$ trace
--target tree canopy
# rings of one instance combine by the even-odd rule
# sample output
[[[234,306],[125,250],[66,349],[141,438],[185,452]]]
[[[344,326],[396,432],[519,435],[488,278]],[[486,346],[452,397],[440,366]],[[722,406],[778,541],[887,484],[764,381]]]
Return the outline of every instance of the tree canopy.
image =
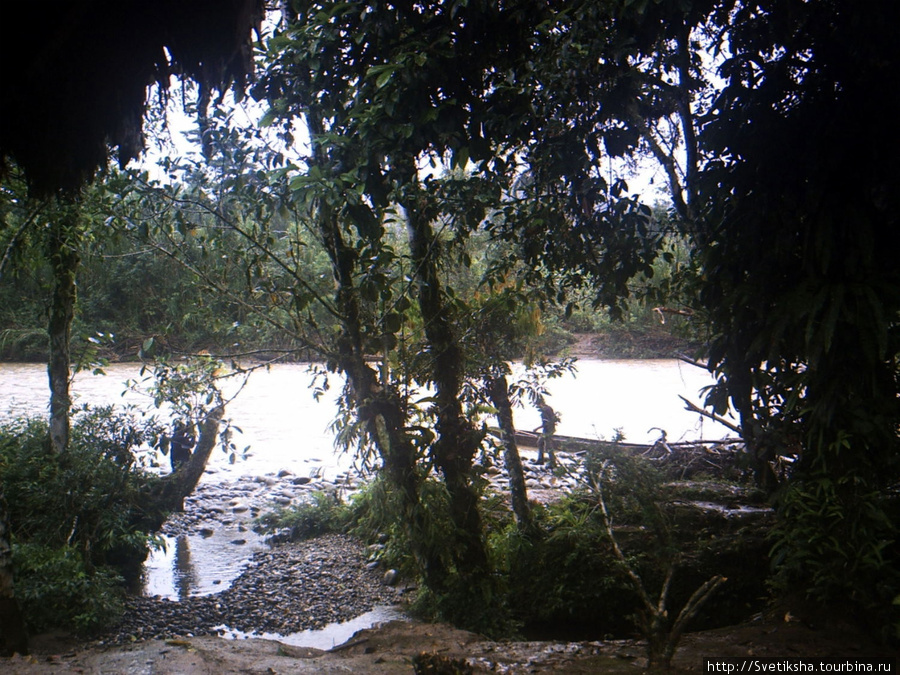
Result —
[[[261,124],[279,129],[283,148],[243,147],[230,131],[209,123],[204,140],[221,161],[211,185],[200,169],[191,184],[159,187],[127,217],[158,227],[173,259],[180,257],[207,283],[243,274],[244,302],[347,377],[345,434],[374,449],[400,506],[397,512],[426,585],[444,595],[491,596],[485,540],[478,509],[474,460],[485,438],[475,387],[507,399],[505,335],[494,312],[518,312],[524,302],[568,304],[575,289],[588,289],[592,304],[619,315],[637,277],[650,278],[671,235],[690,242],[692,257],[680,288],[682,302],[708,330],[707,366],[720,379],[707,401],[720,412],[732,405],[760,481],[785,515],[775,549],[784,574],[825,600],[849,594],[863,608],[886,608],[897,590],[897,524],[890,517],[898,475],[900,276],[896,144],[888,124],[900,97],[892,55],[899,6],[886,0],[650,0],[346,2],[294,0],[263,46],[261,76],[251,93],[268,108]],[[106,41],[110,50],[71,50],[58,72],[40,70],[48,54],[63,57],[64,49],[38,50],[14,74],[17,94],[3,104],[2,153],[22,166],[38,191],[73,188],[105,162],[107,141],[119,146],[120,161],[137,153],[145,86],[179,69],[208,89],[247,79],[246,35],[258,17],[260,4],[243,1],[209,23],[201,21],[214,3],[179,5],[161,5],[143,18],[154,41],[125,39],[140,10],[91,4],[77,30],[51,24],[52,32],[87,46]],[[667,180],[672,211],[663,221],[633,193],[618,166],[648,155],[658,161]],[[454,273],[474,266],[465,244],[476,237],[507,248],[484,272],[475,300],[456,293]],[[432,482],[440,480],[452,547],[434,546],[432,512],[424,506]],[[54,125],[76,87],[115,115],[73,105],[69,122]],[[787,486],[767,483],[767,468],[787,454],[797,457]],[[238,27],[227,42],[201,34],[197,48],[182,41],[200,25],[219,37],[223,26]],[[432,390],[422,410],[411,403],[413,384]],[[107,57],[134,66],[130,72],[109,67]],[[189,241],[202,251],[196,262],[187,257]],[[321,273],[312,281],[303,274],[313,264]],[[107,83],[101,89],[79,67]],[[299,124],[310,144],[294,138]],[[13,49],[6,61],[27,58]],[[23,113],[35,101],[40,114]]]

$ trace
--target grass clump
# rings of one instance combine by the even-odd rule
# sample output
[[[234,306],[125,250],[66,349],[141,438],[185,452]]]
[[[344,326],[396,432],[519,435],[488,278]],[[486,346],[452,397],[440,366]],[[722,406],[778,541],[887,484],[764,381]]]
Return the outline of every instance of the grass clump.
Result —
[[[331,533],[344,533],[348,531],[352,518],[352,509],[335,493],[317,491],[312,494],[312,501],[304,504],[280,508],[275,511],[262,514],[255,520],[254,530],[262,534],[267,534],[276,541],[300,541]]]

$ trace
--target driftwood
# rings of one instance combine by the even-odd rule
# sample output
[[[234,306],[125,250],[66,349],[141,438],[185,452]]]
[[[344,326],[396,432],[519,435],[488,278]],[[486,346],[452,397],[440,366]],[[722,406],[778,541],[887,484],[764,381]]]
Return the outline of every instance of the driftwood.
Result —
[[[556,435],[554,439],[559,454],[572,454],[581,455],[612,447],[637,455],[654,462],[655,466],[671,479],[686,479],[699,474],[709,473],[737,478],[743,476],[748,468],[745,446],[740,438],[731,438],[713,441],[693,441],[671,442],[662,439],[651,444],[626,443]],[[520,447],[536,447],[539,435],[531,432],[516,431],[516,439]]]
[[[574,453],[596,448],[603,445],[615,445],[621,448],[642,452],[656,447],[660,443],[645,444],[604,440],[595,438],[578,437],[555,434],[553,437],[558,450],[563,452]],[[666,441],[665,445],[672,449],[683,448],[712,447],[727,445],[741,442],[740,439],[734,438],[715,440],[679,441]],[[515,439],[519,446],[531,448],[536,448],[540,437],[539,433],[516,430]]]

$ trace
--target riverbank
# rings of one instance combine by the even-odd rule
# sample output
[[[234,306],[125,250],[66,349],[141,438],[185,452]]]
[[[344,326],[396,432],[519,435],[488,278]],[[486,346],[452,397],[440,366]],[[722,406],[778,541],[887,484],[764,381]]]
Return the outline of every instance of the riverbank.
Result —
[[[125,615],[114,630],[100,637],[95,643],[99,646],[128,643],[144,639],[170,639],[203,635],[242,634],[268,634],[289,635],[303,631],[320,629],[329,624],[346,622],[379,607],[400,605],[402,590],[386,583],[383,571],[376,565],[368,565],[366,548],[356,539],[346,535],[329,534],[303,542],[282,544],[254,555],[241,573],[226,590],[215,594],[189,597],[176,601],[154,597],[131,596],[127,599]]]
[[[409,620],[383,622],[326,645],[329,649],[288,644],[292,633],[352,619],[376,607],[393,607],[399,612],[407,593],[402,584],[386,584],[385,571],[371,560],[371,551],[347,535],[330,535],[256,551],[234,580],[222,579],[222,592],[194,597],[189,588],[181,601],[141,597],[129,598],[126,614],[115,629],[86,643],[63,636],[38,636],[33,643],[33,656],[0,660],[0,671],[25,675],[53,673],[146,673],[192,675],[202,673],[410,673],[419,654],[456,662],[458,672],[545,673],[638,673],[646,666],[644,643],[633,639],[580,641],[495,641],[445,625]],[[686,635],[674,661],[677,672],[702,672],[704,657],[724,657],[848,659],[887,657],[888,653],[851,626],[816,614],[802,615],[772,610],[740,625]],[[312,490],[356,490],[360,479],[350,473],[331,481],[283,472],[202,486],[186,503],[186,512],[176,515],[165,525],[168,536],[222,536],[225,547],[248,547],[253,516],[268,509],[308,499]],[[534,463],[530,451],[524,451],[531,497],[549,499],[569,487],[565,479]],[[500,488],[507,477],[501,470],[486,473]],[[575,459],[562,453],[559,459],[566,465]],[[262,635],[275,639],[242,638],[246,635]]]
[[[577,332],[560,328],[545,335],[543,343],[536,346],[536,350],[554,358],[569,357],[600,359],[638,359],[671,358],[683,353],[695,353],[701,346],[699,342],[657,323],[644,323],[639,325],[611,324],[606,331]],[[262,345],[243,351],[241,356],[230,356],[231,346],[210,344],[192,345],[175,341],[171,343],[156,335],[161,351],[175,355],[187,355],[199,353],[213,354],[226,361],[236,358],[262,362],[294,363],[316,361],[316,354],[299,348],[288,358],[285,349]],[[19,331],[29,336],[27,340],[11,341],[0,345],[0,361],[15,363],[46,363],[48,356],[46,349],[46,336],[40,327],[30,331]],[[142,346],[149,336],[136,336],[129,338],[123,338],[113,345],[92,345],[97,357],[112,363],[125,363],[138,362]],[[76,352],[81,349],[75,336],[74,343]]]
[[[457,670],[434,670],[421,672],[448,673],[642,673],[646,667],[645,645],[639,640],[617,640],[574,642],[494,641],[442,624],[430,624],[414,621],[392,621],[357,633],[344,643],[328,650],[290,646],[276,641],[259,639],[233,640],[207,636],[148,640],[119,645],[76,645],[51,636],[38,643],[32,656],[0,659],[0,670],[11,675],[84,674],[116,673],[168,675],[275,673],[282,675],[345,673],[412,674],[414,662],[424,654],[433,662],[455,663]],[[829,660],[851,665],[842,672],[859,672],[851,667],[865,659],[896,659],[891,652],[874,644],[870,637],[839,621],[828,623],[773,612],[742,625],[685,635],[673,661],[674,673],[705,673],[704,659],[732,657],[787,660],[806,659],[809,664]]]
[[[176,597],[129,596],[121,623],[95,641],[99,647],[150,639],[172,639],[187,636],[234,634],[272,634],[284,636],[350,620],[378,608],[392,607],[399,615],[408,590],[391,570],[383,569],[371,549],[349,535],[326,535],[307,541],[282,543],[269,547],[254,530],[254,518],[263,513],[311,502],[315,493],[323,493],[344,501],[363,486],[365,478],[349,471],[332,478],[296,476],[286,470],[263,476],[243,476],[237,480],[199,485],[195,493],[185,500],[185,511],[171,515],[161,533],[180,547],[167,570],[177,576],[171,585]],[[532,498],[543,502],[574,486],[574,476],[557,475],[547,466],[534,463],[534,450],[525,450],[526,481]],[[486,466],[484,475],[498,494],[506,491],[508,478],[502,469]],[[574,473],[575,457],[560,455],[560,463]],[[202,578],[200,567],[213,566],[217,573]],[[144,576],[152,594],[154,584]],[[232,569],[222,569],[222,560]],[[208,541],[213,546],[201,548]]]

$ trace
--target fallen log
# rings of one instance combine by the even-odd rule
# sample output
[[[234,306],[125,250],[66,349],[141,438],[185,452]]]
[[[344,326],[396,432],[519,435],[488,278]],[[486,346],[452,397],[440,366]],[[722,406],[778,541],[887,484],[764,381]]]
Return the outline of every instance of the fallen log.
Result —
[[[591,449],[606,445],[614,445],[618,447],[638,451],[652,450],[658,443],[645,444],[611,441],[594,438],[577,437],[555,434],[553,437],[558,448],[565,452],[572,452],[572,448],[585,449]],[[740,438],[727,438],[713,441],[704,440],[671,442],[666,440],[666,445],[671,448],[715,447],[742,443]],[[540,433],[516,430],[515,435],[517,444],[524,447],[537,448]]]

